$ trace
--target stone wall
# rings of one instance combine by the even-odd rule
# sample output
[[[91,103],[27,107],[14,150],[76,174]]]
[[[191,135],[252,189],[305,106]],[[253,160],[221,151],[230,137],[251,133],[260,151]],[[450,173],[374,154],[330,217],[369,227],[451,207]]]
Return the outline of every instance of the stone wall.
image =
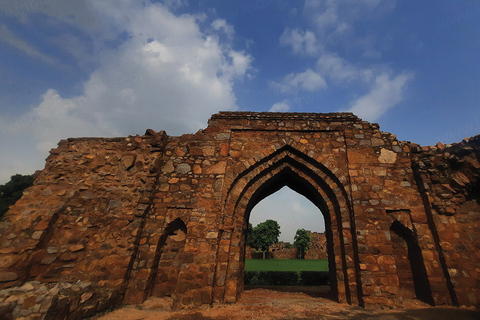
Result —
[[[313,232],[308,231],[311,238],[310,245],[309,243],[309,248],[306,252],[305,257],[305,259],[325,259],[328,257],[327,250],[327,241],[325,233],[321,233]]]
[[[349,113],[321,114],[222,112],[211,117],[207,129],[175,138],[149,129],[144,136],[108,139],[100,138],[83,138],[61,141],[48,157],[46,166],[20,200],[8,211],[0,225],[0,288],[19,288],[29,281],[37,281],[42,284],[89,282],[95,287],[114,292],[125,303],[138,303],[151,296],[171,296],[175,306],[209,304],[213,302],[235,302],[242,289],[245,252],[245,233],[251,209],[262,199],[286,186],[302,194],[320,208],[325,217],[327,246],[332,290],[338,301],[370,307],[401,305],[404,298],[415,297],[429,303],[439,305],[480,305],[478,265],[480,258],[478,230],[479,216],[479,137],[450,146],[423,147],[396,139],[395,135],[380,131],[378,125],[366,122]]]
[[[93,316],[97,313],[116,306],[121,302],[121,296],[118,295],[118,291],[80,281],[73,283],[64,282],[56,283],[43,283],[36,281],[30,281],[21,286],[0,290],[0,313],[1,319],[9,320],[18,319],[82,319]]]
[[[448,287],[455,304],[466,305],[479,305],[480,299],[480,237],[480,134],[475,137],[466,139],[460,143],[446,146],[440,143],[433,147],[423,147],[415,146],[412,151],[415,172],[418,183],[424,195],[424,200],[428,221],[433,231],[436,249],[440,254],[444,276],[448,281]]]
[[[278,242],[278,243],[271,246],[270,246],[268,251],[272,254],[272,258],[279,259],[293,259],[297,258],[297,251],[298,251],[295,247],[287,246],[286,243],[282,242]]]

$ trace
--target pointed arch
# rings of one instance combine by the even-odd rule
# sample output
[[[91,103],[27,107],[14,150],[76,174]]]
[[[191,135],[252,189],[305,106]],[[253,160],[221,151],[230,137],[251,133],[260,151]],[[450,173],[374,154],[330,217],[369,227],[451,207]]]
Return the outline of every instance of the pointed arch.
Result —
[[[264,198],[286,186],[304,196],[311,201],[321,210],[325,217],[328,246],[329,263],[331,278],[331,287],[339,301],[351,303],[353,302],[362,304],[358,262],[358,258],[353,249],[355,238],[351,235],[354,230],[353,209],[347,193],[340,179],[331,171],[323,165],[294,148],[287,145],[255,163],[236,177],[228,189],[224,205],[224,216],[222,224],[222,238],[218,247],[218,256],[214,294],[216,300],[224,299],[228,302],[234,302],[239,294],[243,289],[243,278],[245,235],[248,219],[252,208]]]
[[[408,284],[407,289],[411,289],[413,283],[414,296],[418,299],[431,305],[435,305],[422,253],[415,234],[413,230],[397,220],[396,220],[390,225],[392,247],[393,246],[396,263],[397,274],[400,281],[400,290],[402,290],[405,283]],[[403,254],[399,257],[399,251],[403,249]]]
[[[181,265],[177,262],[181,260],[180,255],[183,253],[184,249],[187,231],[187,227],[183,220],[179,218],[177,218],[169,223],[168,223],[158,241],[157,247],[144,295],[144,300],[153,295],[158,297],[171,296],[175,290],[179,276]],[[161,264],[163,259],[164,265]]]

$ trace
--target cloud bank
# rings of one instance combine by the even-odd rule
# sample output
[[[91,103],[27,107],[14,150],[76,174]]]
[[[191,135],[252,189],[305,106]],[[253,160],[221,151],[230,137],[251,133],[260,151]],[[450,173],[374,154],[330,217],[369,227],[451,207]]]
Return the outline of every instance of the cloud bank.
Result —
[[[301,58],[315,58],[316,62],[304,71],[293,72],[286,75],[279,81],[272,81],[269,87],[283,94],[296,94],[300,92],[320,92],[337,88],[352,87],[360,87],[365,89],[359,95],[346,106],[342,106],[341,110],[353,112],[365,120],[370,121],[375,121],[384,114],[403,100],[406,86],[414,77],[414,73],[407,70],[395,71],[387,65],[362,63],[347,60],[341,56],[341,52],[361,51],[360,57],[367,57],[371,58],[380,57],[381,53],[373,47],[375,38],[373,34],[361,35],[356,29],[356,24],[361,21],[379,18],[392,10],[395,6],[395,1],[363,0],[356,1],[338,0],[306,0],[304,7],[304,14],[308,23],[306,29],[286,27],[279,39],[279,43],[290,48],[294,54]]]
[[[43,94],[40,103],[25,114],[8,119],[0,114],[0,133],[17,134],[16,144],[23,138],[26,144],[33,137],[36,141],[36,151],[30,152],[29,159],[15,159],[13,172],[28,173],[43,167],[42,163],[49,149],[55,146],[60,139],[82,136],[110,136],[142,134],[146,128],[165,130],[172,135],[195,131],[204,127],[210,115],[221,110],[237,110],[233,86],[236,81],[241,81],[248,72],[252,58],[243,51],[234,50],[230,41],[234,34],[234,29],[224,20],[217,20],[207,24],[208,17],[200,15],[175,15],[165,5],[148,3],[144,6],[131,1],[106,1],[91,2],[91,9],[103,26],[97,33],[105,33],[99,37],[105,38],[114,36],[120,44],[116,47],[101,52],[99,66],[83,85],[82,94],[72,97],[63,97],[53,87]],[[14,141],[1,140],[0,147],[4,150],[12,149]],[[0,181],[5,181],[13,168],[4,168],[0,174]],[[2,153],[0,159],[1,163],[11,163],[11,157]],[[47,57],[36,55],[43,60]]]

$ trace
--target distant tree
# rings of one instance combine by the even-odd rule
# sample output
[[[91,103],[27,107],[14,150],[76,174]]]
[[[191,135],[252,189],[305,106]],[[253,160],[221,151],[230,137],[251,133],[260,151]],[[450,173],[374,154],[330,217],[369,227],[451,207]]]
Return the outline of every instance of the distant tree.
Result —
[[[289,249],[290,249],[294,248],[293,244],[292,244],[289,242],[285,242],[284,244],[284,248]]]
[[[251,247],[252,247],[263,252],[263,259],[265,259],[265,253],[272,244],[278,242],[278,238],[280,234],[280,227],[277,221],[271,220],[267,220],[259,224],[252,230],[251,239]]]
[[[247,229],[246,232],[246,245],[253,247],[252,244],[252,239],[253,227],[251,223],[248,223]]]
[[[16,201],[21,198],[24,190],[33,184],[33,175],[23,175],[18,174],[11,176],[10,181],[3,185],[0,185],[0,220],[8,210],[11,205],[15,204]]]
[[[294,246],[298,248],[299,250],[300,255],[300,259],[304,259],[305,257],[305,252],[308,250],[311,239],[310,235],[309,234],[306,230],[302,228],[297,230],[294,239]]]

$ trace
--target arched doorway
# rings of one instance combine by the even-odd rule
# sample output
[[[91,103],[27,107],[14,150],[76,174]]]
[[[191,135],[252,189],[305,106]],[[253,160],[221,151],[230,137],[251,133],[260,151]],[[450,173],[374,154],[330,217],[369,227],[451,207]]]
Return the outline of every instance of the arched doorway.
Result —
[[[397,220],[390,225],[392,247],[393,247],[396,263],[396,267],[400,285],[399,288],[403,297],[410,298],[416,298],[431,305],[434,305],[433,297],[420,247],[412,230]]]
[[[144,296],[144,300],[151,296],[160,297],[174,297],[182,265],[185,262],[183,257],[185,244],[186,240],[187,228],[184,222],[179,217],[168,224],[158,242],[157,248]]]
[[[327,251],[330,251],[330,258],[332,258],[333,245],[330,226],[326,232],[330,235],[326,238],[325,225],[329,226],[331,221],[326,221],[321,209],[322,203],[313,203],[302,194],[306,192],[297,192],[292,189],[298,190],[303,189],[302,183],[297,187],[292,187],[296,183],[295,175],[290,168],[286,167],[264,186],[272,191],[279,188],[279,190],[260,199],[251,199],[253,207],[246,214],[245,222],[254,225],[267,219],[276,221],[280,227],[280,241],[269,248],[267,253],[263,255],[270,259],[263,260],[261,254],[252,254],[252,250],[248,250],[248,239],[245,239],[245,285],[249,288],[254,288],[260,285],[284,284],[277,288],[284,291],[297,290],[303,290],[307,293],[329,297],[329,283],[332,279],[328,277],[328,271],[335,263],[334,258],[329,261]],[[289,277],[284,278],[285,282],[281,282],[280,278],[276,280],[261,277],[268,274],[249,273],[250,277],[246,278],[247,270],[258,270],[274,271],[278,268],[289,268],[281,271],[295,271],[299,277],[296,281]],[[295,233],[300,229],[307,230],[311,235],[310,249],[306,252],[293,247]],[[312,274],[310,267],[323,273]],[[315,286],[312,276],[322,283]],[[261,276],[259,284],[255,276]],[[303,287],[304,283],[310,287]],[[295,288],[288,288],[291,286],[298,286]],[[255,280],[251,280],[253,275]]]
[[[325,235],[325,219],[323,213],[309,200],[302,195],[294,191],[285,185],[277,192],[265,198],[256,205],[252,210],[249,219],[252,229],[259,224],[268,220],[273,220],[277,221],[280,227],[279,243],[272,246],[269,250],[272,254],[273,258],[293,259],[299,257],[300,253],[294,246],[295,237],[297,230],[303,229],[311,233],[311,245],[307,255],[302,251],[302,255],[309,259],[320,259],[316,257],[326,258],[326,244],[321,237]]]
[[[243,282],[245,235],[251,210],[258,202],[285,186],[290,188],[304,196],[317,206],[325,214],[331,288],[337,300],[341,302],[356,303],[362,304],[361,286],[357,286],[359,279],[358,257],[353,249],[355,239],[352,235],[354,231],[353,212],[347,193],[342,184],[331,171],[324,166],[290,146],[286,146],[267,157],[238,176],[228,191],[225,207],[222,236],[219,240],[217,265],[214,292],[214,299],[218,301],[234,302],[239,294],[243,289]]]

